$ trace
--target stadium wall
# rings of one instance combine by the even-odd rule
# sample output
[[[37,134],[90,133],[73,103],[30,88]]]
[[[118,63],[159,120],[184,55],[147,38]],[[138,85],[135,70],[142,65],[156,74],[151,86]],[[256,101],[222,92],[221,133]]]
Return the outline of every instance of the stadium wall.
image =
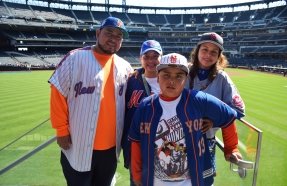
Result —
[[[244,66],[253,67],[266,65],[286,67],[287,61],[287,33],[286,29],[287,21],[287,9],[286,5],[277,7],[258,10],[251,10],[239,12],[219,13],[187,14],[140,14],[120,12],[81,11],[68,9],[59,9],[48,7],[43,7],[0,1],[0,7],[1,11],[0,16],[0,46],[1,50],[0,55],[0,66],[7,66],[0,69],[20,69],[27,64],[31,65],[31,69],[53,68],[64,54],[70,50],[94,44],[96,40],[95,31],[99,27],[99,23],[107,16],[113,15],[121,18],[126,24],[130,34],[130,39],[124,41],[119,54],[125,58],[133,64],[139,64],[138,57],[141,44],[144,40],[151,39],[156,39],[162,44],[164,53],[177,52],[182,54],[189,58],[190,53],[202,33],[214,31],[221,35],[224,39],[225,43],[225,52],[232,66]],[[9,63],[4,62],[9,58],[11,59]],[[221,17],[225,19],[220,22]],[[26,58],[30,55],[30,59]]]

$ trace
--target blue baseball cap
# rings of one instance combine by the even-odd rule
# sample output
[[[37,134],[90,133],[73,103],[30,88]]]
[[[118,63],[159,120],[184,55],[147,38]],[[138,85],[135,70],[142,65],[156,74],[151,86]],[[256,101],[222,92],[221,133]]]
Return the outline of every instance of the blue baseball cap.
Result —
[[[123,22],[118,18],[110,16],[111,17],[106,18],[101,24],[100,29],[101,29],[105,27],[112,27],[117,28],[122,32],[123,36],[124,40],[125,39],[129,38],[129,35],[127,30]]]
[[[159,42],[154,40],[148,40],[144,42],[143,43],[141,47],[140,55],[143,55],[147,52],[153,50],[151,51],[155,51],[161,55],[162,53],[162,48]]]

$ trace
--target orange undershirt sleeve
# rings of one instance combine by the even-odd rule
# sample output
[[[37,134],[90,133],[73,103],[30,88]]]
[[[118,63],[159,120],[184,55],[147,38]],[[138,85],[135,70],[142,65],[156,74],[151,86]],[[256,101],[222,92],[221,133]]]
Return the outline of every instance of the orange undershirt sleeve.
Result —
[[[234,120],[233,123],[229,126],[225,128],[222,128],[222,132],[224,147],[224,154],[225,156],[229,155],[234,152],[239,152],[238,147],[238,137],[237,133],[236,124]]]
[[[53,128],[56,129],[56,134],[58,137],[65,136],[69,135],[68,122],[68,110],[67,101],[65,97],[59,92],[55,86],[51,85],[51,89],[50,108],[50,117],[52,125]]]
[[[140,143],[136,142],[131,142],[131,171],[133,180],[139,182],[137,181],[141,181],[142,169],[141,151],[140,147]]]

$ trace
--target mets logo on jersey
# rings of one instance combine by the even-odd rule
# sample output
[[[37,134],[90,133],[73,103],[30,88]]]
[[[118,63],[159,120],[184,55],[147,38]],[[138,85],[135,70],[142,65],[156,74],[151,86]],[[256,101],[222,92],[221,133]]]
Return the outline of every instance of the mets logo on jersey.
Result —
[[[95,88],[95,86],[93,86],[83,87],[83,82],[81,81],[77,83],[76,82],[74,89],[75,93],[75,97],[76,97],[83,94],[92,94],[94,92]]]
[[[139,102],[142,95],[144,91],[142,90],[134,90],[132,93],[132,94],[129,101],[128,102],[127,107],[130,108],[134,107],[138,107]]]
[[[232,105],[234,105],[237,109],[244,110],[245,106],[243,101],[239,94],[235,94],[232,99]]]

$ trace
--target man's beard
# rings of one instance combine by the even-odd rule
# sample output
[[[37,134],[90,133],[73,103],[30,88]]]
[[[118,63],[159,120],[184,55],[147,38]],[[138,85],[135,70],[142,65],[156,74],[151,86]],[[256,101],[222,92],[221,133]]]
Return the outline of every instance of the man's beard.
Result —
[[[99,43],[98,42],[98,46],[104,53],[109,54],[114,54],[118,51],[117,50],[113,52],[109,50],[104,49],[104,47]]]

